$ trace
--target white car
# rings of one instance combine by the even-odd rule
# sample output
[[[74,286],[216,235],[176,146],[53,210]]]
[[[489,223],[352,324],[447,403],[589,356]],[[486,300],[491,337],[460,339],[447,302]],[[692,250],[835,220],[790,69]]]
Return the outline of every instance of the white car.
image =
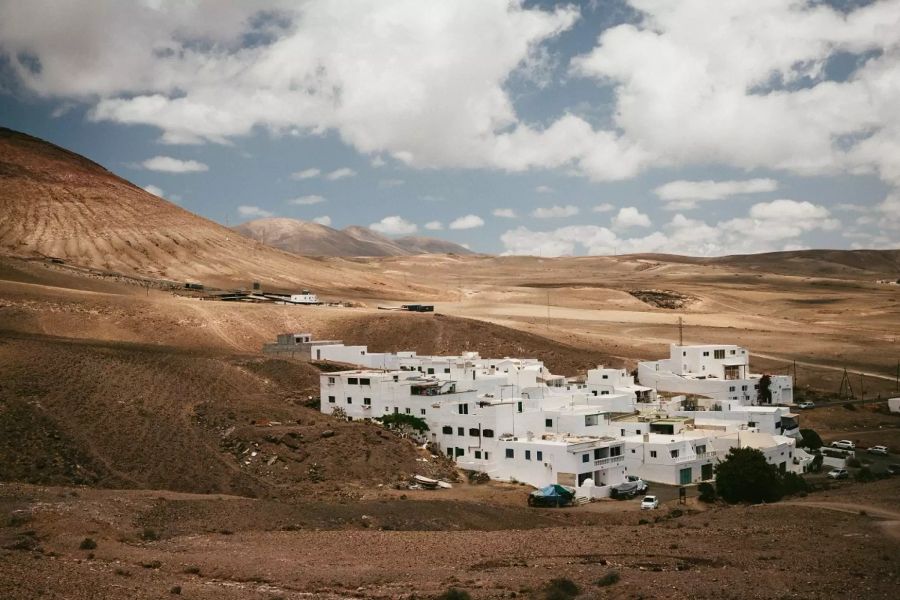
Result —
[[[640,506],[641,510],[648,510],[657,509],[659,506],[659,501],[657,497],[652,495],[650,496],[645,496],[641,502]]]
[[[868,448],[867,452],[871,454],[875,454],[887,456],[889,452],[887,447],[879,445],[880,446],[873,446]]]
[[[827,475],[828,478],[835,479],[845,479],[849,477],[849,474],[847,470],[842,468],[835,468],[830,471]]]
[[[839,440],[831,443],[831,446],[834,448],[849,450],[855,450],[855,443],[849,440]]]
[[[801,409],[809,409],[814,407],[815,405],[814,403],[809,401],[804,401],[806,402],[801,402],[796,406]]]

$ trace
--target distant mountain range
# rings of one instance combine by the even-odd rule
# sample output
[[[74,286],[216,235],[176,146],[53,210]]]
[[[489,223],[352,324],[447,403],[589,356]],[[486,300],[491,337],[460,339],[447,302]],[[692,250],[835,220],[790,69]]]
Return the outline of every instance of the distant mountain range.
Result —
[[[390,238],[365,227],[353,226],[340,230],[316,223],[294,219],[273,217],[253,220],[232,228],[242,235],[273,247],[296,254],[314,256],[402,256],[422,254],[473,254],[467,248],[449,241],[426,237],[414,236]]]

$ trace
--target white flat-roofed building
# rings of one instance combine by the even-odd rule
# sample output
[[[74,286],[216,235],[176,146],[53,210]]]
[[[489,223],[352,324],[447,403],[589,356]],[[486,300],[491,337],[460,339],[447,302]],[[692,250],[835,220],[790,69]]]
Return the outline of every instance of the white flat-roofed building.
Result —
[[[686,485],[713,478],[718,454],[712,443],[709,432],[694,430],[683,430],[678,433],[669,434],[649,433],[624,437],[625,445],[625,464],[628,475],[636,475],[647,481],[676,485]]]
[[[734,345],[702,345],[682,346],[671,344],[669,358],[656,361],[639,362],[638,367],[638,378],[641,384],[662,392],[697,395],[709,398],[721,409],[728,410],[733,407],[762,404],[758,388],[762,375],[750,373],[748,350]],[[789,404],[793,403],[792,378],[788,376],[772,375],[770,379],[771,404]]]

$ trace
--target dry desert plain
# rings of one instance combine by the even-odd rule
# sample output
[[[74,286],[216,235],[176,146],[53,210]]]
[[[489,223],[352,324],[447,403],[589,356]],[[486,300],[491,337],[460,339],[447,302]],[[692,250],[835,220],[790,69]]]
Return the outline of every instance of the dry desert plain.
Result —
[[[682,329],[685,342],[742,343],[760,372],[797,372],[797,391],[823,405],[800,417],[826,439],[847,438],[900,448],[900,420],[877,402],[831,406],[846,367],[857,395],[873,401],[896,393],[900,287],[876,282],[900,276],[900,251],[812,251],[711,259],[657,256],[559,258],[438,255],[371,258],[303,257],[269,247],[158,198],[78,155],[21,133],[0,129],[0,598],[384,598],[435,597],[453,586],[479,598],[541,598],[550,579],[565,577],[577,583],[582,598],[895,598],[900,580],[900,477],[863,484],[844,480],[810,494],[768,506],[678,505],[659,487],[665,503],[650,517],[633,502],[598,502],[563,510],[530,509],[524,485],[456,483],[453,489],[433,492],[393,489],[415,473],[455,479],[453,465],[372,424],[339,421],[315,408],[320,370],[305,361],[265,357],[259,347],[282,331],[302,331],[385,350],[538,357],[559,374],[577,375],[600,363],[632,368],[640,358],[659,358]],[[182,289],[186,281],[227,289],[249,287],[255,280],[274,292],[306,288],[353,307],[301,307],[204,301]],[[434,302],[436,314],[404,314],[376,309],[406,301]]]
[[[870,273],[785,275],[766,268],[684,263],[662,257],[551,260],[451,257],[358,259],[360,265],[398,283],[413,278],[438,307],[435,316],[377,311],[403,298],[369,294],[330,296],[360,305],[354,308],[292,307],[204,301],[144,285],[131,277],[96,274],[43,260],[4,259],[0,265],[0,369],[3,373],[0,420],[2,536],[0,597],[157,598],[176,592],[192,598],[430,597],[456,586],[479,598],[536,596],[553,577],[569,577],[581,587],[583,597],[682,598],[895,598],[898,582],[898,480],[847,484],[771,506],[741,507],[667,504],[650,520],[632,503],[603,502],[561,511],[527,509],[524,486],[459,484],[447,492],[395,491],[390,485],[414,472],[451,475],[451,466],[433,461],[425,468],[419,449],[372,426],[334,421],[303,404],[316,391],[318,370],[300,361],[265,359],[258,348],[280,331],[307,331],[381,349],[539,356],[557,372],[575,375],[598,363],[632,366],[637,358],[661,356],[677,336],[676,317],[683,316],[685,341],[732,341],[749,346],[760,369],[782,369],[796,359],[802,387],[821,395],[835,394],[843,367],[865,372],[866,393],[887,395],[893,390],[894,332],[900,331],[896,287],[879,287]],[[900,445],[900,420],[865,404],[852,411],[838,406],[813,410],[801,417],[828,438],[843,437]],[[690,299],[681,310],[658,308],[627,293],[639,289],[670,290]],[[613,570],[621,577],[615,585],[600,588],[594,583]],[[95,550],[78,549],[84,537],[97,541]],[[260,458],[246,465],[244,451],[252,447]]]

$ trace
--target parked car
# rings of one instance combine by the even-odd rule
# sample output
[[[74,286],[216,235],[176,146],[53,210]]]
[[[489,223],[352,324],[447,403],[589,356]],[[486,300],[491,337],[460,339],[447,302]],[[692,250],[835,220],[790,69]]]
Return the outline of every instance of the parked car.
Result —
[[[873,446],[868,448],[867,453],[874,454],[887,456],[889,453],[887,446],[877,445],[879,446]]]
[[[631,483],[637,484],[636,493],[645,493],[649,487],[647,483],[637,476],[630,475],[625,479]]]
[[[847,470],[842,468],[835,468],[830,471],[827,475],[828,478],[837,479],[845,479],[849,477],[849,474]]]
[[[612,487],[610,497],[617,500],[624,500],[634,498],[638,493],[638,487],[637,483],[629,481],[628,481]]]
[[[659,501],[656,496],[648,495],[643,498],[640,505],[641,510],[648,510],[657,509],[659,506]]]
[[[831,443],[831,447],[848,450],[855,450],[855,443],[849,440],[839,440]]]
[[[810,401],[803,401],[805,402],[801,402],[796,406],[800,409],[809,409],[815,407],[814,403]]]
[[[900,464],[892,463],[893,464],[889,464],[887,468],[887,472],[893,475],[900,475]]]

